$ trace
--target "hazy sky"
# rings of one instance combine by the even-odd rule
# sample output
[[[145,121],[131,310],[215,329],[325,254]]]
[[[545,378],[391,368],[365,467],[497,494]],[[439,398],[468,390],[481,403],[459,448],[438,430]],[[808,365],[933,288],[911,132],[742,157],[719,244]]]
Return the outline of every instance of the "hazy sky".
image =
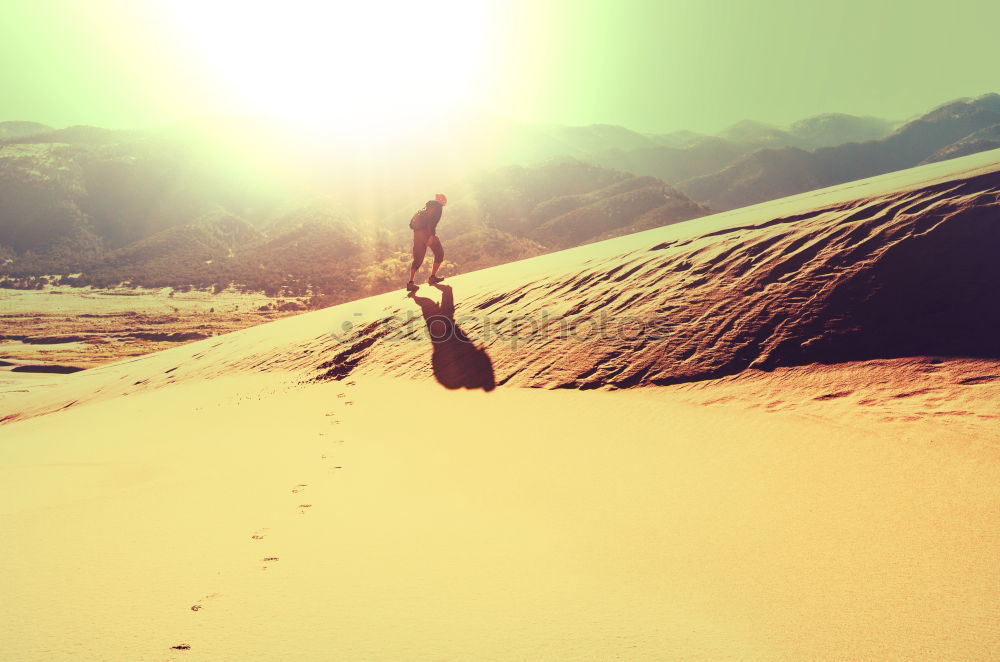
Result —
[[[952,98],[1000,91],[996,28],[1000,23],[1000,1],[853,0],[816,2],[812,0],[410,0],[349,2],[165,0],[0,0],[0,120],[33,120],[56,126],[91,124],[110,127],[144,127],[204,114],[272,114],[319,123],[391,123],[432,116],[468,104],[520,119],[570,124],[613,123],[644,131],[694,130],[712,132],[745,118],[781,124],[822,112],[834,111],[904,119]]]

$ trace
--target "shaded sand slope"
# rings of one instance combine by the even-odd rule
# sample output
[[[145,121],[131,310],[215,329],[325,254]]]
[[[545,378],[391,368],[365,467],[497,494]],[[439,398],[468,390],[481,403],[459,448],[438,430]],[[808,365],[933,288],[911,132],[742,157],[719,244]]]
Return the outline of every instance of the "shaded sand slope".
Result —
[[[415,301],[393,292],[65,377],[52,389],[23,398],[11,393],[0,403],[0,416],[8,420],[197,377],[209,377],[237,370],[294,372],[303,380],[361,374],[436,378],[447,386],[618,387],[682,382],[734,374],[745,369],[924,354],[1000,357],[1000,312],[994,288],[1000,280],[1000,153],[994,151],[730,212],[456,277],[440,292],[425,285]],[[441,328],[431,331],[452,340],[431,344],[425,321],[437,318]],[[483,350],[470,361],[467,343],[453,341],[459,331]],[[466,363],[476,366],[471,374],[462,374]]]
[[[498,382],[531,386],[585,388],[674,383],[737,373],[745,369],[928,354],[1000,357],[1000,310],[996,293],[1000,271],[1000,165],[987,172],[797,213],[702,233],[697,223],[688,224],[686,236],[654,243],[655,234],[647,233],[650,247],[611,257],[595,256],[575,269],[512,288],[466,298],[463,328],[470,337],[483,339],[498,368]],[[352,364],[365,369],[364,355],[370,354],[378,371],[387,369],[383,351],[393,355],[389,374],[412,374],[406,351],[371,340],[394,336],[396,318],[390,316],[359,332],[355,347],[331,361],[331,375],[340,377]]]

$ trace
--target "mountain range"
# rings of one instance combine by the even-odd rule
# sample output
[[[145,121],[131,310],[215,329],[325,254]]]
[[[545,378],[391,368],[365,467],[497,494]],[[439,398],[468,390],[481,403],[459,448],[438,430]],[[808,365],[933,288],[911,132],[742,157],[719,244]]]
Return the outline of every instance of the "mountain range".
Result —
[[[807,118],[784,128],[747,120],[710,136],[683,131],[649,135],[610,125],[575,127],[516,123],[482,115],[469,115],[448,125],[450,146],[441,147],[422,135],[382,156],[354,154],[303,129],[267,119],[202,118],[155,130],[120,131],[84,126],[56,129],[32,122],[0,122],[0,285],[37,288],[54,278],[73,284],[224,287],[230,284],[263,291],[321,295],[335,302],[396,287],[408,268],[408,216],[434,191],[447,189],[451,200],[443,226],[450,272],[471,270],[703,216],[707,214],[926,163],[1000,147],[1000,94],[952,101],[905,123],[833,113]]]
[[[974,99],[951,102],[901,126],[885,137],[861,142],[851,142],[809,150],[793,145],[760,148],[744,154],[717,172],[691,177],[675,184],[693,198],[718,209],[730,209],[940,160],[1000,147],[1000,95],[991,94]]]

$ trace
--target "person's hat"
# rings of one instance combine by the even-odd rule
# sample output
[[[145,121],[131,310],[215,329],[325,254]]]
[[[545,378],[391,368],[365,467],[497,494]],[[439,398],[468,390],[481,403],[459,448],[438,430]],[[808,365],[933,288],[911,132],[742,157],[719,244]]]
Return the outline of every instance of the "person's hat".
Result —
[[[435,195],[435,200],[440,204],[443,206],[447,204],[447,198],[443,193],[439,193]]]

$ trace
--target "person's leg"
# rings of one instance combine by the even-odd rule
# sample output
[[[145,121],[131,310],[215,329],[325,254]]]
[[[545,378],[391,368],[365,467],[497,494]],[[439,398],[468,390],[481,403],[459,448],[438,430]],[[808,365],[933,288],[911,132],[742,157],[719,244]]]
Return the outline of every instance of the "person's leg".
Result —
[[[443,247],[438,237],[435,235],[431,237],[431,247],[434,257],[434,262],[432,267],[431,276],[436,276],[438,270],[443,262],[444,256],[444,252]]]
[[[413,233],[413,259],[410,272],[409,282],[413,282],[416,273],[422,264],[426,254],[427,246],[427,233],[416,229]]]

